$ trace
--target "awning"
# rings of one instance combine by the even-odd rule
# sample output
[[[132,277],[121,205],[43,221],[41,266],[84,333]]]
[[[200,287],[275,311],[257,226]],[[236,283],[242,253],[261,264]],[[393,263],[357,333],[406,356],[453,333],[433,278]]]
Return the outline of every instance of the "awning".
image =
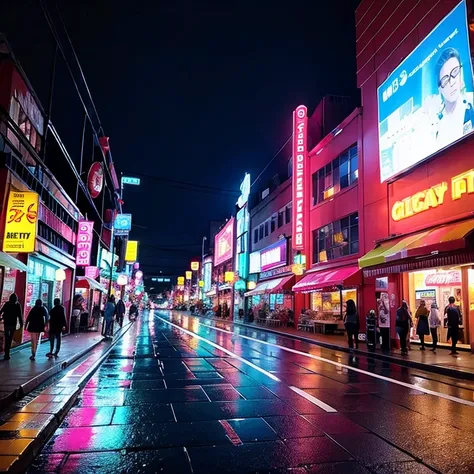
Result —
[[[294,278],[294,275],[289,275],[291,276],[282,277],[261,282],[252,290],[244,294],[246,297],[260,295],[265,294],[269,294],[282,293],[286,291],[291,291],[292,287],[292,282]]]
[[[24,272],[28,272],[28,266],[14,257],[4,252],[0,252],[0,266],[2,266],[17,270]]]
[[[293,286],[293,291],[298,292],[310,292],[340,285],[347,287],[353,286],[361,284],[361,273],[359,267],[354,265],[330,270],[310,273],[304,276],[297,284]]]
[[[359,267],[364,269],[370,267],[381,265],[410,258],[421,257],[431,257],[443,253],[456,251],[466,249],[468,245],[466,240],[468,236],[474,229],[474,219],[470,220],[441,226],[406,237],[389,240],[380,244],[361,258],[359,260]]]
[[[78,288],[87,288],[100,291],[105,293],[107,291],[105,287],[95,280],[89,277],[85,276],[80,276],[76,277],[77,282],[75,286]]]

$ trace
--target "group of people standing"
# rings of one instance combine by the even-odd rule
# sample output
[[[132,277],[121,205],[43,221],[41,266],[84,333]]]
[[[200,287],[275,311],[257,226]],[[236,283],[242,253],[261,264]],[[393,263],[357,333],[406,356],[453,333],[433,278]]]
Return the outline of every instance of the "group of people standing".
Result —
[[[112,295],[108,297],[106,305],[104,311],[104,326],[103,333],[104,337],[108,338],[112,337],[113,333],[113,323],[115,319],[121,328],[123,325],[124,318],[126,311],[125,302],[121,299],[119,299],[116,304],[115,297]],[[138,306],[133,301],[129,309],[129,318],[132,322],[138,315]]]
[[[41,341],[41,336],[47,330],[49,335],[50,347],[50,351],[46,354],[49,358],[54,357],[58,357],[61,345],[61,336],[62,332],[67,330],[67,324],[65,310],[64,306],[62,306],[59,298],[54,299],[54,307],[48,312],[41,299],[37,299],[34,306],[29,312],[25,322],[23,320],[23,312],[17,296],[14,292],[9,298],[9,301],[4,304],[0,311],[0,320],[4,323],[5,343],[4,360],[10,360],[10,355],[11,347],[15,331],[25,326],[31,337],[31,353],[30,360],[35,361],[37,349]]]
[[[438,331],[442,324],[439,309],[437,303],[432,303],[429,311],[425,301],[421,300],[415,314],[416,326],[416,333],[420,339],[420,350],[425,351],[425,336],[431,335],[433,343],[431,351],[436,352],[438,341]],[[447,337],[448,341],[451,340],[451,355],[458,355],[456,347],[459,337],[459,327],[461,324],[461,316],[459,308],[455,304],[455,299],[452,295],[448,301],[449,303],[444,310],[444,314],[448,330]],[[397,310],[396,323],[396,327],[400,340],[401,350],[403,355],[407,355],[410,333],[410,329],[414,323],[410,310],[406,301],[403,301],[401,305]]]
[[[439,329],[442,325],[439,308],[436,303],[431,303],[429,311],[425,301],[421,300],[415,314],[416,328],[416,333],[420,339],[420,350],[425,351],[425,336],[431,335],[432,339],[432,347],[431,351],[435,353],[438,345],[438,333]],[[410,330],[414,323],[412,315],[406,301],[402,301],[401,306],[397,309],[396,318],[396,331],[399,336],[402,355],[407,355],[410,341]],[[461,316],[459,308],[455,304],[455,298],[451,295],[449,302],[444,311],[448,330],[447,337],[448,341],[451,340],[451,355],[458,355],[456,347],[459,337],[459,328],[461,324]],[[359,316],[355,302],[350,298],[346,303],[346,312],[344,318],[344,323],[348,340],[349,349],[358,348],[358,336],[360,328]],[[375,313],[372,309],[371,313]]]

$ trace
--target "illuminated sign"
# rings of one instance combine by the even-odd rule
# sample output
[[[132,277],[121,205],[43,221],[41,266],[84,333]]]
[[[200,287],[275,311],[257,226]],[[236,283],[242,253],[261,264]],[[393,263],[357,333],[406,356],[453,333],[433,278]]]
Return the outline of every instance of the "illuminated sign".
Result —
[[[252,290],[256,288],[256,282],[252,281],[249,281],[247,284],[247,288],[248,290]]]
[[[229,260],[233,257],[234,228],[234,218],[231,218],[225,225],[223,229],[216,235],[215,240],[215,257],[214,266],[217,266]]]
[[[299,106],[293,113],[293,176],[293,180],[292,184],[293,188],[292,227],[292,235],[293,249],[298,250],[304,250],[304,241],[306,229],[306,212],[305,207],[307,199],[306,192],[306,185],[308,169],[307,156],[307,129],[308,125],[307,110],[306,106]]]
[[[199,280],[198,284],[199,288],[203,288],[204,286],[204,282],[203,280]]]
[[[104,182],[104,172],[103,168],[102,163],[98,162],[94,162],[91,166],[88,173],[87,184],[88,182],[88,188],[90,195],[93,199],[97,198],[100,194],[103,188]]]
[[[287,264],[287,239],[282,239],[276,243],[262,250],[260,254],[261,256],[261,271],[264,272]]]
[[[117,215],[114,222],[114,234],[117,235],[128,235],[129,231],[131,230],[132,222],[132,215],[130,214],[117,214]]]
[[[250,191],[251,184],[250,179],[250,174],[246,173],[243,181],[240,186],[241,195],[239,197],[237,203],[238,207],[241,208],[248,202]]]
[[[187,271],[185,272],[186,280],[191,280],[192,278],[192,273],[191,271]]]
[[[203,267],[203,269],[204,291],[207,292],[211,290],[212,282],[212,261],[205,261]]]
[[[460,200],[465,195],[474,194],[474,168],[451,178],[451,186],[446,182],[442,182],[425,190],[416,193],[408,197],[394,203],[392,207],[391,214],[393,221],[399,221],[411,217],[420,213],[444,204],[447,191],[451,188],[450,194],[452,201]]]
[[[126,248],[125,261],[128,262],[134,262],[137,260],[138,246],[138,241],[134,241],[128,240],[127,243]]]
[[[199,262],[193,261],[195,262],[191,262],[191,270],[194,271],[198,271],[199,269]]]
[[[182,276],[181,276],[177,278],[177,283],[179,286],[183,286],[185,282],[185,278]]]
[[[425,278],[425,286],[443,286],[460,285],[462,282],[461,275],[461,271],[457,270],[451,271],[439,272],[428,274]]]
[[[28,253],[35,251],[35,243],[37,227],[39,196],[34,192],[24,192],[10,191],[8,198],[3,245],[3,252],[9,252]]]
[[[234,272],[225,272],[224,277],[225,283],[233,283],[234,281],[235,276]]]
[[[388,77],[378,89],[379,145],[380,177],[382,182],[393,177],[466,136],[474,130],[473,95],[473,76],[468,33],[466,3],[461,1],[428,35],[418,46]]]
[[[99,276],[99,268],[96,266],[89,266],[85,267],[85,276],[90,278],[94,280]]]
[[[136,185],[140,185],[140,178],[131,177],[127,177],[123,176],[122,178],[121,176],[121,184]]]
[[[244,280],[239,279],[239,280],[235,282],[234,286],[235,290],[241,291],[246,289],[246,285]]]
[[[93,230],[94,222],[90,221],[84,221],[80,220],[78,224],[78,234],[77,245],[76,266],[88,266],[90,265],[92,246],[93,234]]]
[[[249,273],[251,274],[256,273],[260,273],[261,269],[260,251],[256,251],[256,252],[251,253],[249,257]]]

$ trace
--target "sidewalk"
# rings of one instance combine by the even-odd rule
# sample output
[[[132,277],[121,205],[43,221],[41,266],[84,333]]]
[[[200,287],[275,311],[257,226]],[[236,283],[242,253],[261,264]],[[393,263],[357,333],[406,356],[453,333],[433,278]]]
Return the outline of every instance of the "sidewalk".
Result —
[[[50,377],[56,374],[70,365],[96,346],[102,342],[103,338],[100,332],[89,332],[63,336],[59,358],[46,358],[50,348],[49,340],[44,341],[38,348],[35,362],[30,360],[31,352],[30,343],[11,352],[11,358],[8,362],[0,358],[0,409],[4,408],[16,399],[20,398],[33,390]]]
[[[459,350],[459,356],[449,356],[450,348],[438,347],[436,354],[432,353],[428,345],[426,351],[420,351],[418,344],[412,343],[408,356],[402,356],[398,350],[388,353],[383,353],[380,348],[373,352],[368,351],[366,343],[361,341],[358,348],[354,353],[371,357],[404,366],[453,377],[474,380],[474,355],[464,350]],[[202,317],[208,319],[251,329],[263,331],[318,345],[326,348],[346,352],[350,352],[345,335],[329,335],[317,334],[289,328],[270,327],[255,323],[245,323],[213,317],[214,318]]]

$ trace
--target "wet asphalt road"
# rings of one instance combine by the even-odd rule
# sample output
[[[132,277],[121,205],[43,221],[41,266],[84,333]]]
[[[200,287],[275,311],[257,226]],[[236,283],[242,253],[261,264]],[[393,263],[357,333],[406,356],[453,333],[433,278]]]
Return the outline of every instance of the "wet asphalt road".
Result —
[[[115,347],[109,357],[89,382],[80,399],[35,462],[30,472],[93,473],[236,473],[259,472],[322,473],[474,473],[474,384],[347,354],[255,330],[169,312],[156,312],[142,317]]]

